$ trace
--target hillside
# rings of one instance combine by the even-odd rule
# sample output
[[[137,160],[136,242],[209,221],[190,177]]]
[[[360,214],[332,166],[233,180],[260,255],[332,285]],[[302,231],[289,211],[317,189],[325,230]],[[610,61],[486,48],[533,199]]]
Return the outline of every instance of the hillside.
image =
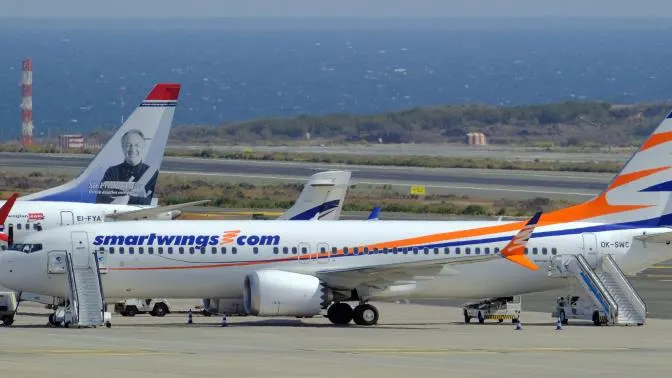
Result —
[[[364,141],[377,142],[380,137],[384,143],[413,143],[463,142],[468,131],[479,131],[485,133],[490,144],[546,145],[565,146],[600,145],[627,146],[640,143],[655,127],[669,110],[670,103],[658,103],[626,105],[617,105],[599,102],[577,101],[566,101],[558,103],[509,107],[497,107],[482,105],[451,105],[416,108],[401,111],[369,115],[337,114],[318,116],[305,115],[294,118],[273,118],[223,124],[216,126],[178,126],[173,130],[171,139],[175,142],[188,142],[206,144],[262,143],[266,144],[304,142],[306,133],[310,133],[312,142],[338,143]]]

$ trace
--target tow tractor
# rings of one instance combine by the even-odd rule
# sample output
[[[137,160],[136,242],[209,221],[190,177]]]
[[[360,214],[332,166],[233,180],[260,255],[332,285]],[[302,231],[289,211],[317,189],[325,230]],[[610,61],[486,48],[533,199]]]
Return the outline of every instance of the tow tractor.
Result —
[[[119,302],[115,303],[114,311],[121,315],[131,317],[137,314],[143,314],[148,313],[152,316],[162,317],[169,313],[170,313],[170,304],[164,299],[148,299],[132,298]]]
[[[578,296],[567,295],[566,297],[558,297],[556,303],[556,310],[550,315],[555,318],[560,318],[561,323],[566,325],[570,319],[574,319],[591,320],[596,325],[606,324],[608,321],[606,314],[598,310],[590,299],[582,299]]]
[[[476,302],[467,303],[463,305],[464,322],[469,324],[472,318],[478,319],[479,323],[483,324],[486,319],[496,319],[501,323],[505,319],[511,319],[514,324],[519,322],[522,306],[522,296],[510,296],[508,297],[501,297],[489,298]]]
[[[4,326],[10,326],[14,323],[14,318],[18,305],[15,292],[7,291],[9,292],[0,292],[0,320]]]

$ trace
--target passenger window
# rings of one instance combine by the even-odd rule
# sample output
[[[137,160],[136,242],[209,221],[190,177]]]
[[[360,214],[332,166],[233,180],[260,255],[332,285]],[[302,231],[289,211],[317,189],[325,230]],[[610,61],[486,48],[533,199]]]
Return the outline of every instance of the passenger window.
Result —
[[[469,255],[471,252],[471,251],[470,247],[466,247],[468,248],[465,248],[465,254]]]
[[[183,247],[179,247],[178,250],[179,254],[184,254],[184,249]]]
[[[158,247],[158,252],[159,254],[163,254],[164,250],[163,247]]]
[[[499,247],[495,247],[494,252],[496,254],[498,254],[500,251]]]
[[[557,250],[556,248],[552,248],[551,252],[554,256],[555,255],[557,254]]]
[[[148,247],[148,252],[149,254],[153,254],[154,252],[154,248],[152,247]]]
[[[16,227],[18,229],[16,230],[21,230],[22,228],[22,224],[18,223]]]
[[[354,247],[353,252],[353,254],[358,254],[359,252],[359,247]]]
[[[363,253],[365,254],[369,254],[369,249],[368,247],[364,247],[363,249]]]
[[[439,248],[434,248],[434,253],[435,255],[439,254]]]
[[[212,247],[211,249],[211,253],[213,254],[217,254],[217,247]]]
[[[129,254],[134,254],[134,247],[129,247]]]
[[[326,253],[326,249],[323,245],[321,248],[320,246],[320,253],[324,253],[322,254]]]
[[[283,247],[283,254],[288,254],[289,250],[288,247]]]
[[[449,253],[449,249],[448,247],[444,247],[444,254],[448,255]]]
[[[347,255],[349,252],[349,251],[348,247],[344,247],[343,249],[343,253]]]
[[[227,248],[225,247],[221,247],[221,254],[226,254],[227,250]]]
[[[144,249],[143,247],[139,247],[138,249],[138,253],[140,254],[144,254]]]
[[[423,249],[425,255],[428,255],[429,253],[429,248],[425,247]]]
[[[231,249],[232,254],[237,254],[237,247],[232,247],[232,251]]]
[[[124,247],[119,247],[119,254],[124,254]]]
[[[173,247],[168,247],[167,252],[168,250],[168,254],[173,254]]]
[[[273,249],[273,253],[276,254],[280,253],[279,252],[279,248],[278,247],[274,247]]]
[[[475,248],[475,252],[476,254],[480,254],[480,247],[476,247],[478,248]]]
[[[393,247],[392,250],[393,254],[397,254],[398,253],[398,249],[397,247]]]
[[[524,253],[525,254],[527,255],[528,253],[528,248],[525,248]]]
[[[337,247],[332,247],[332,252],[330,252],[334,255],[336,255],[338,251]]]
[[[547,248],[542,248],[542,253],[543,255],[547,255]]]
[[[382,249],[382,253],[385,254],[389,253],[388,252],[388,248],[386,247],[385,247]]]
[[[194,254],[195,250],[194,247],[189,247],[189,252],[190,254]]]
[[[538,254],[538,250],[535,246],[533,249],[533,254],[536,255]]]
[[[109,250],[109,254],[114,254],[114,247],[110,247]]]
[[[407,247],[402,247],[402,250],[403,254],[408,254],[409,250],[409,248]]]
[[[307,254],[308,251],[306,247],[302,247],[301,250],[302,254]]]
[[[417,247],[413,247],[413,249],[412,249],[414,254],[418,254],[418,249]]]
[[[490,249],[489,247],[485,247],[484,249],[484,253],[487,255],[490,254]]]
[[[455,254],[458,255],[461,253],[461,248],[457,247],[455,250]]]
[[[258,254],[258,247],[253,247],[253,252],[254,254]]]

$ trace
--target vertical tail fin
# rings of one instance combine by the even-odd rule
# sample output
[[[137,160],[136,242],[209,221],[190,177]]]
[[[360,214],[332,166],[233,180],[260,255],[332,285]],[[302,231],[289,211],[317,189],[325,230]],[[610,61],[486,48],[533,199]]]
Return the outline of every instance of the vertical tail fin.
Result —
[[[162,161],[180,90],[180,84],[172,84],[162,83],[155,86],[144,100],[94,158],[86,169],[75,179],[63,185],[19,198],[23,200],[65,201],[71,202],[151,205],[154,196],[156,182]]]
[[[576,221],[590,221],[613,224],[636,223],[640,225],[658,226],[672,224],[672,204],[671,200],[672,185],[672,130],[672,113],[669,113],[649,137],[624,165],[620,171],[608,185],[606,189],[595,198],[581,204],[545,214],[543,223],[558,223]]]
[[[293,220],[309,220],[313,219],[324,220],[335,220],[339,219],[351,175],[350,171],[327,171],[314,174],[309,179],[299,197],[293,206],[281,215],[278,219]]]
[[[0,232],[0,240],[11,244],[11,235],[7,233],[4,233],[4,225],[18,196],[18,193],[13,193],[5,202],[0,209],[0,224],[2,224],[2,232]]]
[[[379,220],[379,216],[381,208],[379,207],[374,207],[368,218],[368,220]]]

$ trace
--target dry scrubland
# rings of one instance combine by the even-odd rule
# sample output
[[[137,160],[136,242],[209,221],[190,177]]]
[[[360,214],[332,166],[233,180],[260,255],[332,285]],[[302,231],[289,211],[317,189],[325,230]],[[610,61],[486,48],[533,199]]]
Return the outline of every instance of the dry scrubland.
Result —
[[[389,185],[352,185],[349,189],[344,208],[345,211],[369,211],[375,206],[381,206],[384,212],[426,213],[452,215],[492,215],[525,216],[540,210],[546,211],[567,205],[567,202],[551,200],[547,198],[537,197],[521,201],[503,199],[495,201],[472,197],[449,195],[429,195],[422,197],[407,195]],[[286,184],[255,185],[243,182],[237,183],[228,182],[224,179],[195,179],[191,176],[186,178],[179,175],[161,174],[157,186],[157,194],[162,205],[208,199],[212,201],[207,205],[230,209],[251,209],[280,210],[289,208],[295,201],[303,187],[302,183]],[[56,186],[72,179],[72,175],[35,171],[26,174],[12,171],[0,171],[0,188],[5,199],[14,191],[25,194]]]

